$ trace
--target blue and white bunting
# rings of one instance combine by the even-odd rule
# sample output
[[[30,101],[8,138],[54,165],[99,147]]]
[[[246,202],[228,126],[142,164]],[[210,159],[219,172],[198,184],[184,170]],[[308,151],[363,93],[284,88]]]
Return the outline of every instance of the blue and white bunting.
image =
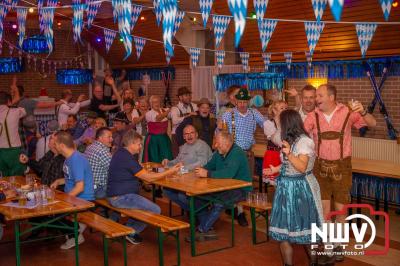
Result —
[[[271,53],[262,53],[263,63],[264,61],[264,67],[265,71],[268,71],[269,66],[271,58]]]
[[[227,0],[230,11],[234,19],[235,23],[235,47],[238,47],[243,33],[245,28],[247,12],[247,8],[248,0]]]
[[[146,39],[142,38],[143,37],[138,37],[134,36],[133,38],[135,46],[136,52],[137,62],[140,58],[140,56],[142,52],[146,42]]]
[[[231,18],[230,16],[217,15],[213,15],[212,18],[213,27],[215,40],[215,47],[218,48],[221,41],[230,22]]]
[[[311,55],[312,57],[315,48],[319,40],[321,34],[324,28],[324,25],[326,25],[322,22],[314,22],[308,21],[310,22],[304,22],[305,30],[309,48]]]
[[[38,12],[39,20],[39,24],[40,32],[44,32],[44,27],[43,16],[42,18],[43,12],[41,10],[43,6],[44,2],[44,0],[37,0]]]
[[[8,10],[6,6],[0,6],[0,44],[2,43],[2,39],[4,28],[3,23],[6,16],[8,12]]]
[[[104,37],[105,41],[106,51],[108,53],[115,38],[117,33],[116,31],[111,30],[104,28]]]
[[[174,27],[177,13],[177,0],[164,0],[162,4],[163,20],[163,38],[165,49],[168,51],[169,55],[173,56],[174,52],[172,46],[172,40]]]
[[[56,7],[58,3],[58,0],[47,0],[47,7]],[[76,1],[74,2],[73,0],[73,4],[76,4],[74,3],[78,4],[81,2],[79,1],[74,0]]]
[[[54,35],[53,31],[54,11],[55,8],[53,7],[43,7],[41,10],[43,11],[42,16],[43,16],[44,30],[44,34],[49,50],[49,54],[51,54],[53,50],[53,35]]]
[[[292,59],[292,54],[291,52],[287,52],[285,53],[284,54],[285,61],[287,65],[287,67],[290,71]]]
[[[333,13],[334,18],[336,21],[340,21],[341,19],[341,15],[343,7],[344,1],[345,0],[328,0],[331,9],[332,15]]]
[[[328,2],[328,0],[311,0],[312,2],[312,6],[314,10],[314,12],[316,19],[318,22],[321,21],[324,11]]]
[[[200,54],[200,48],[193,48],[193,47],[189,49],[192,65],[194,67],[196,67],[198,63]]]
[[[16,7],[17,17],[18,27],[18,31],[19,35],[18,36],[19,42],[19,47],[22,47],[25,35],[26,27],[25,27],[28,9],[29,8],[22,7],[18,7],[17,9]]]
[[[169,66],[170,62],[170,61],[173,56],[173,52],[172,55],[168,50],[164,48],[165,51],[166,61]],[[172,45],[172,51],[174,51],[175,45]]]
[[[308,65],[310,68],[312,65],[312,55],[309,51],[305,51],[306,61],[307,59]]]
[[[243,70],[246,72],[248,72],[250,68],[249,67],[249,56],[250,56],[248,52],[240,52],[240,57],[242,65]]]
[[[366,23],[364,24],[356,24],[356,30],[360,47],[361,49],[361,53],[363,58],[365,57],[366,53],[371,42],[377,27],[377,24],[373,23]]]
[[[388,21],[389,19],[390,14],[393,1],[394,0],[380,0],[380,4],[384,15],[385,20]]]
[[[98,10],[100,7],[102,2],[101,2],[94,0],[88,0],[87,5],[87,28],[89,29],[91,26],[93,22],[95,17],[96,17]]]
[[[143,7],[144,6],[133,4],[132,8],[132,12],[131,27],[131,31],[133,31],[135,25],[142,11]]]
[[[203,25],[205,29],[209,16],[209,15],[211,11],[214,0],[199,0],[200,10],[202,15]]]
[[[184,18],[185,14],[185,12],[183,11],[177,11],[176,17],[174,25],[173,33],[172,36],[174,37],[180,26],[180,25]]]
[[[155,13],[157,25],[160,26],[160,24],[162,20],[163,13],[162,8],[162,1],[164,0],[153,0],[154,13]]]
[[[72,6],[73,10],[73,17],[72,21],[73,27],[73,38],[75,43],[79,41],[81,44],[82,42],[81,38],[81,34],[83,27],[83,15],[85,8],[86,10],[86,5],[84,4],[75,4]]]
[[[115,9],[118,21],[118,25],[119,33],[120,36],[123,40],[123,44],[126,51],[126,54],[123,60],[125,60],[131,55],[132,49],[132,37],[130,33],[131,29],[132,9],[132,5],[130,0],[112,0],[114,9]]]
[[[253,0],[253,4],[257,20],[258,20],[258,23],[262,23],[260,22],[264,19],[264,15],[266,11],[268,4],[268,0]]]
[[[263,19],[258,21],[259,34],[261,42],[262,47],[262,51],[265,52],[266,49],[274,31],[277,24],[277,20],[269,19]]]
[[[223,67],[225,55],[225,51],[223,50],[219,50],[215,52],[216,59],[218,68],[222,68]]]

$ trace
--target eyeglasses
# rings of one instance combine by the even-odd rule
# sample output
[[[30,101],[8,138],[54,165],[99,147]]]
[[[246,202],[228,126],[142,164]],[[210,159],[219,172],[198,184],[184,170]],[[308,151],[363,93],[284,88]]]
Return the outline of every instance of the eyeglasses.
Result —
[[[187,135],[192,135],[196,133],[194,132],[187,132],[189,133],[184,133],[185,137]]]

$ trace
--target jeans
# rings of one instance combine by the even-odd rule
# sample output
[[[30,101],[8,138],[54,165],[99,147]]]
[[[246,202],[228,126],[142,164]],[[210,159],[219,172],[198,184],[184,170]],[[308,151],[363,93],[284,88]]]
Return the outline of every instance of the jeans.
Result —
[[[214,198],[218,198],[218,200],[225,203],[217,202],[212,205],[210,209],[205,208],[200,211],[197,216],[199,220],[199,224],[198,228],[200,232],[208,232],[213,225],[218,219],[220,215],[225,209],[230,207],[231,205],[246,199],[246,192],[241,189],[232,190],[210,194]],[[201,202],[205,205],[208,201],[201,199],[196,200],[196,205]]]
[[[133,193],[131,194],[127,194],[108,198],[109,203],[113,206],[117,208],[138,209],[152,212],[160,215],[161,211],[160,207],[151,201],[143,197],[138,194]],[[146,226],[146,224],[133,219],[129,219],[126,225],[134,229],[136,234],[138,234],[144,230]]]
[[[104,186],[97,185],[97,186],[94,190],[95,198],[98,199],[106,198],[106,192],[107,188],[108,187]]]
[[[175,203],[179,205],[183,210],[188,211],[189,211],[189,201],[187,196],[183,193],[179,191],[171,189],[165,189],[164,187],[163,191],[165,196]]]

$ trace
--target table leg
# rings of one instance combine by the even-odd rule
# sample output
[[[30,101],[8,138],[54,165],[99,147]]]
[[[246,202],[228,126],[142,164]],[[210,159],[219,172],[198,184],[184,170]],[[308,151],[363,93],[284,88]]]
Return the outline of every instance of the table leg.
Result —
[[[16,264],[18,266],[22,265],[21,264],[20,259],[21,261],[20,254],[20,223],[19,221],[15,221],[15,229],[14,227],[15,233],[15,246]]]
[[[152,186],[152,200],[155,204],[156,201],[156,198],[155,193],[156,187],[153,183],[151,186]]]
[[[259,192],[262,193],[263,187],[263,179],[261,174],[259,177],[258,183],[259,181]]]
[[[194,200],[195,200],[194,196],[190,196],[189,199],[190,217],[190,230],[191,248],[191,254],[192,256],[196,256],[195,239],[195,211]]]
[[[76,266],[80,265],[79,264],[79,250],[78,241],[79,233],[78,235],[79,229],[79,224],[77,218],[77,214],[75,211],[74,216],[74,229],[75,247],[75,254]]]

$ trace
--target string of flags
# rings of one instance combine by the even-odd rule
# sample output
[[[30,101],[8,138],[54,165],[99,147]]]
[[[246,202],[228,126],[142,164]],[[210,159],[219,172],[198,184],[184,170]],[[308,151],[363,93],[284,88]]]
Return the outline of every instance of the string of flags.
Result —
[[[194,67],[196,67],[198,63],[200,54],[200,49],[198,48],[191,48],[189,49],[192,65]]]

